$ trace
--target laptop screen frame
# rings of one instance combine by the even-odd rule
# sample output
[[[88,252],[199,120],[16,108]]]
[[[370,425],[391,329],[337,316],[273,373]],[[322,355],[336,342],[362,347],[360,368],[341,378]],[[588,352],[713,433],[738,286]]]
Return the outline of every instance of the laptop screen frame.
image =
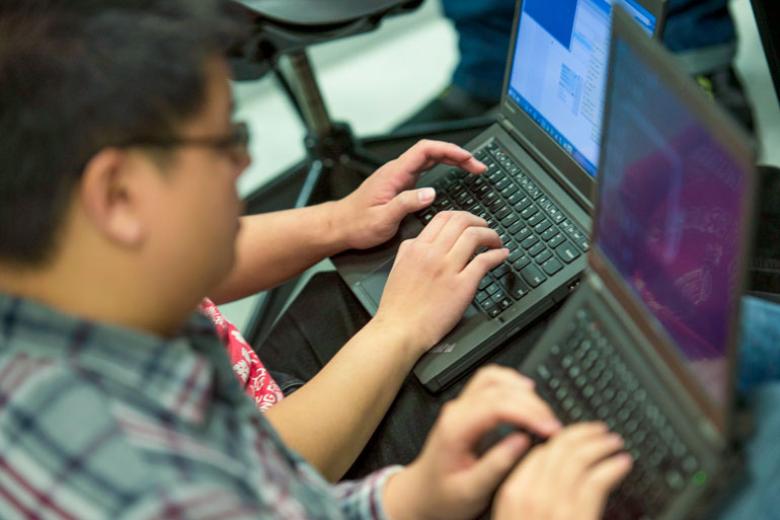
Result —
[[[618,39],[630,46],[635,55],[656,71],[661,79],[690,109],[697,118],[710,129],[717,142],[733,156],[738,166],[747,172],[745,182],[745,202],[740,224],[737,275],[735,289],[739,295],[728,310],[729,319],[726,358],[728,370],[726,398],[720,406],[713,400],[681,358],[673,340],[657,319],[647,311],[643,303],[612,264],[600,247],[597,224],[601,207],[598,201],[601,195],[597,189],[591,249],[587,263],[621,305],[631,320],[648,340],[659,357],[712,423],[726,439],[732,436],[732,415],[736,375],[741,297],[745,292],[753,234],[756,175],[755,154],[749,138],[735,122],[722,109],[707,98],[693,82],[677,66],[672,56],[654,42],[650,41],[621,8],[614,10],[607,89],[603,131],[605,136],[609,136],[610,97],[615,70],[613,58]],[[606,147],[602,141],[599,169],[603,167]]]
[[[500,118],[504,120],[514,138],[518,140],[528,152],[532,155],[581,206],[592,212],[595,199],[595,187],[598,175],[598,169],[594,178],[524,111],[509,95],[509,91],[517,42],[519,25],[523,12],[524,0],[517,0],[515,8],[512,33],[505,70],[502,94]],[[657,38],[662,34],[665,20],[666,0],[638,0],[639,4],[650,12],[657,19],[653,38]]]

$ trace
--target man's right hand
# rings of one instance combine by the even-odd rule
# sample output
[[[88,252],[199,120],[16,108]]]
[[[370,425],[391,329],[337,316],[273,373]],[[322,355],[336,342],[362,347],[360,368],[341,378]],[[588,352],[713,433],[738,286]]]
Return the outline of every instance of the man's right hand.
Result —
[[[630,471],[632,464],[629,454],[618,453],[624,444],[617,434],[609,433],[606,426],[600,423],[580,423],[566,428],[547,442],[532,449],[507,479],[497,493],[494,505],[494,519],[499,520],[510,520],[519,518],[561,520],[594,520],[601,518],[608,495]]]
[[[499,484],[509,473],[530,444],[528,433],[545,438],[557,433],[561,426],[550,408],[534,391],[534,382],[512,369],[495,366],[489,366],[479,370],[456,399],[445,404],[418,458],[389,481],[385,490],[384,505],[389,517],[398,520],[409,518],[436,520],[456,520],[473,518],[489,508],[490,500]],[[482,456],[477,454],[477,447],[482,439],[501,423],[517,427],[518,432],[511,434],[493,446]]]
[[[404,241],[399,248],[393,267],[388,279],[375,320],[404,335],[407,343],[420,355],[440,341],[457,323],[474,297],[479,283],[484,276],[508,257],[508,250],[501,248],[501,242],[496,232],[488,227],[485,220],[465,212],[443,212],[436,215],[415,239]],[[489,248],[486,252],[473,256],[482,248]]]

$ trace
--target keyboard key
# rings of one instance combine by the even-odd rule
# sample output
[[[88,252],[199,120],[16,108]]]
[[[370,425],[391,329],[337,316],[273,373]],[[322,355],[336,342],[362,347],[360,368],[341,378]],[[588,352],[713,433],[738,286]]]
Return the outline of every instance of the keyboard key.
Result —
[[[521,242],[521,246],[525,249],[528,250],[530,249],[538,243],[539,243],[539,238],[534,235],[530,235],[530,236]]]
[[[505,197],[509,197],[515,194],[515,193],[519,193],[519,189],[516,184],[510,182],[507,186],[500,190],[501,195]]]
[[[534,187],[530,189],[529,188],[528,192],[531,197],[536,200],[537,199],[543,195],[543,193],[538,187]]]
[[[492,282],[492,280],[491,279],[491,284],[486,287],[486,292],[490,295],[492,295],[499,291],[500,288],[498,284]]]
[[[523,193],[517,192],[507,198],[507,202],[512,205],[514,205],[518,203],[525,198],[527,198]],[[529,204],[530,203],[530,199],[528,199]]]
[[[544,220],[545,220],[545,215],[542,213],[537,213],[537,214],[526,220],[526,221],[528,225],[533,227],[535,226]]]
[[[548,249],[544,249],[543,251],[534,257],[534,261],[538,264],[542,264],[546,262],[553,257],[552,252]]]
[[[495,217],[499,220],[501,220],[508,216],[512,213],[511,209],[505,206],[504,205],[501,209],[496,212]]]
[[[491,271],[491,274],[496,278],[498,278],[505,274],[509,272],[509,267],[504,263],[495,268]]]
[[[462,206],[464,205],[469,198],[469,193],[464,190],[457,193],[454,198],[455,198],[455,202]]]
[[[542,264],[542,268],[544,272],[551,276],[560,271],[563,267],[560,261],[555,258],[551,258]]]
[[[484,183],[478,185],[475,180],[472,186],[471,192],[478,198],[483,198],[486,194],[490,192],[491,190],[490,186]]]
[[[507,260],[511,263],[515,262],[515,261],[524,256],[525,256],[525,252],[521,249],[517,249],[516,251],[511,252]]]
[[[495,188],[500,191],[507,187],[507,186],[511,184],[511,182],[506,176],[502,176],[495,184]]]
[[[482,195],[481,201],[487,206],[499,199],[497,193],[493,191],[490,191]]]
[[[445,195],[440,194],[434,202],[432,207],[439,209],[443,209],[448,203],[449,202]]]
[[[420,218],[423,222],[427,224],[428,223],[432,220],[435,215],[435,211],[427,211],[423,213],[422,213],[420,217]]]
[[[559,210],[554,210],[549,213],[550,218],[557,224],[561,223],[565,218],[564,214]]]
[[[525,226],[524,222],[518,220],[513,224],[508,226],[507,230],[510,234],[515,235]],[[530,233],[530,229],[529,227],[529,231]]]
[[[490,296],[491,300],[495,303],[497,304],[502,300],[506,298],[506,294],[499,286],[499,290]]]
[[[542,239],[549,242],[553,238],[558,234],[557,229],[553,227],[551,227],[544,231],[541,235]]]
[[[584,251],[587,251],[589,248],[588,240],[584,233],[579,230],[575,228],[572,230],[563,230],[568,236],[570,240]]]
[[[521,270],[532,262],[529,256],[525,255],[523,255],[516,260],[512,262],[512,266],[517,270]]]
[[[534,231],[535,229],[536,233],[541,234],[547,230],[552,226],[552,223],[548,220],[546,219],[541,222],[535,226]]]
[[[514,233],[514,237],[519,241],[523,241],[532,236],[532,231],[530,227],[523,225],[519,230]]]
[[[521,217],[526,220],[530,219],[531,217],[538,213],[539,209],[534,205],[531,205],[525,208],[520,214]]]
[[[546,279],[546,277],[538,267],[534,264],[530,264],[521,270],[520,274],[521,274],[523,279],[533,288],[537,287],[543,283]]]
[[[478,303],[479,307],[485,311],[487,314],[494,306],[495,308],[495,303],[489,298],[486,299]]]
[[[551,374],[548,368],[544,365],[539,365],[536,370],[537,375],[543,380],[548,380],[551,378]]]
[[[581,255],[578,249],[573,246],[569,241],[565,241],[561,244],[555,248],[556,253],[563,261],[567,263],[571,263]]]
[[[485,203],[486,207],[492,212],[495,213],[505,207],[505,203],[500,198],[496,198],[496,199],[490,202]]]
[[[510,213],[512,214],[509,214],[505,217],[501,219],[501,223],[506,227],[510,227],[516,223],[520,222],[519,217],[514,213]]]
[[[568,233],[572,233],[576,231],[576,227],[572,222],[568,220],[563,220],[560,225],[563,230]]]
[[[516,210],[521,211],[529,207],[532,203],[532,199],[526,196],[521,197],[518,202],[514,202],[512,203]]]
[[[530,291],[527,285],[516,273],[511,273],[502,278],[502,286],[510,296],[516,299],[519,299],[525,296]]]
[[[540,253],[546,249],[544,242],[539,241],[538,243],[528,250],[528,254],[533,257],[535,257],[540,254]]]
[[[556,248],[566,240],[563,234],[559,233],[553,237],[549,242],[550,247]]]

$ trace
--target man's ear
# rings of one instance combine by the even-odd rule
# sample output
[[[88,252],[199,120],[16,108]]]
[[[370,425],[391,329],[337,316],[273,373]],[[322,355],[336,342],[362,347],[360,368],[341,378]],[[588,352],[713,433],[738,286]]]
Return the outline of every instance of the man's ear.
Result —
[[[139,191],[134,184],[138,182],[140,175],[135,170],[139,165],[138,161],[130,160],[126,151],[116,148],[103,149],[89,161],[83,173],[80,190],[80,201],[86,216],[94,226],[96,230],[109,240],[122,246],[134,248],[142,244],[145,234],[144,222],[141,217],[140,202],[137,198]]]

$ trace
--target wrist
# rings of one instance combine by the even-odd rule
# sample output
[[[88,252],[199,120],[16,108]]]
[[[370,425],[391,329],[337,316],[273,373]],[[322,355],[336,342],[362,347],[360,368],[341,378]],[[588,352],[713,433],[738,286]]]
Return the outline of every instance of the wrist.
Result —
[[[414,364],[426,350],[430,348],[430,345],[426,345],[421,342],[417,331],[408,326],[407,322],[391,319],[384,315],[380,310],[364,328],[370,331],[371,334],[385,339],[384,344],[391,343],[395,350],[403,353],[404,357],[409,364]]]
[[[419,520],[436,520],[435,516],[431,514],[429,504],[427,504],[425,490],[430,488],[419,477],[419,467],[414,463],[394,475],[386,482],[383,497],[383,507],[390,520],[414,519]]]
[[[320,205],[325,214],[323,221],[326,226],[325,235],[330,243],[335,254],[351,248],[351,241],[356,218],[350,215],[349,203],[346,198],[336,201],[327,202]]]

